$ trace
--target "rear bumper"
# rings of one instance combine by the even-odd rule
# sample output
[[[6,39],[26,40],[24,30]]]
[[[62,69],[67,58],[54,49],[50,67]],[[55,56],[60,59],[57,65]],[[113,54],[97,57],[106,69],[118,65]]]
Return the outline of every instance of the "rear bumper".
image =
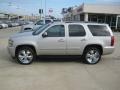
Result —
[[[12,58],[13,57],[14,59],[15,55],[15,48],[13,47],[7,47],[8,51]]]
[[[114,52],[115,48],[113,45],[113,47],[109,46],[110,47],[104,47],[103,50],[103,55],[113,54],[112,53]]]

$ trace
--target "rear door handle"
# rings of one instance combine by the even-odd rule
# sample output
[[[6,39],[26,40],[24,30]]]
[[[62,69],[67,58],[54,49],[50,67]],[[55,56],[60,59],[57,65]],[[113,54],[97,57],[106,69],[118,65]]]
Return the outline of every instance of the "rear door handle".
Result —
[[[59,39],[58,42],[64,42],[64,39]]]
[[[84,39],[81,39],[81,41],[86,41],[85,37]]]

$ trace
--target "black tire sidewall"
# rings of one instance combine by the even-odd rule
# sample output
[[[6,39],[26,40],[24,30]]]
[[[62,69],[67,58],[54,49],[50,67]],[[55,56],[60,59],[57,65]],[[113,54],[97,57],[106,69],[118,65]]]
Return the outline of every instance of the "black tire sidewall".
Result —
[[[18,49],[16,53],[16,58],[18,62],[19,63],[23,65],[28,65],[32,63],[35,59],[36,58],[36,54],[35,54],[34,50],[29,47],[22,47]],[[18,55],[21,50],[29,50],[33,55],[33,59],[28,63],[24,63],[19,60]]]

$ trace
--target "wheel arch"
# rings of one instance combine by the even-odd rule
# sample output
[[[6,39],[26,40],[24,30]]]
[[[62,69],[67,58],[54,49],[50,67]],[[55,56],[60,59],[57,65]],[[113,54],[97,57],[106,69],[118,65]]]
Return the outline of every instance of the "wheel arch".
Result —
[[[83,53],[84,55],[85,50],[90,47],[97,47],[101,52],[101,56],[103,53],[103,49],[102,45],[98,44],[90,44],[88,45],[84,48]]]
[[[29,47],[34,50],[35,53],[37,54],[35,46],[33,45],[23,44],[25,45],[18,45],[15,50],[15,56],[16,56],[18,49],[24,47]]]

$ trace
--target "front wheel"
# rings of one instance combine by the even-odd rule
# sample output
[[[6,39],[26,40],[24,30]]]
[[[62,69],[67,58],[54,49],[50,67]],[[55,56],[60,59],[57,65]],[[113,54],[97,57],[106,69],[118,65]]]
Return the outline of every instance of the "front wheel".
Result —
[[[22,47],[18,49],[16,55],[17,60],[20,64],[27,65],[32,63],[36,56],[35,52],[34,51],[34,50],[29,47]]]
[[[101,52],[98,48],[94,47],[89,47],[85,49],[83,56],[83,61],[88,64],[96,64],[100,61],[101,57]]]

